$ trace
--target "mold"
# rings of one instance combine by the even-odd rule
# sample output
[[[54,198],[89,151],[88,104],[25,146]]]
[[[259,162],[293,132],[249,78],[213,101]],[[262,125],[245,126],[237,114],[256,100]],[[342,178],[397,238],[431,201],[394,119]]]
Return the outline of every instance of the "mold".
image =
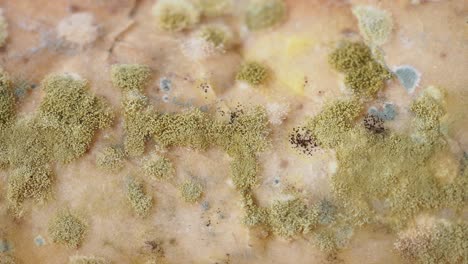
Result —
[[[284,20],[286,16],[286,4],[281,0],[253,0],[248,4],[246,12],[246,19],[245,17],[246,24],[249,29],[254,31],[269,28],[278,24]]]
[[[61,244],[66,246],[70,248],[78,248],[82,243],[84,239],[87,232],[88,227],[84,220],[69,211],[66,210],[57,212],[50,220],[48,226],[48,231],[49,235],[54,243]]]
[[[116,87],[118,87],[123,90],[137,90],[142,91],[148,82],[150,78],[151,72],[149,68],[145,65],[133,64],[116,64],[111,66],[111,76],[112,84]]]
[[[363,6],[360,5],[352,7],[352,11],[358,20],[359,29],[362,35],[366,41],[370,43],[378,46],[382,45],[386,43],[392,31],[393,25],[393,21],[391,15],[387,11],[381,10],[372,6]]]
[[[151,157],[143,160],[142,169],[145,175],[153,179],[161,181],[165,181],[169,180],[173,177],[175,173],[175,169],[172,163],[168,158],[155,155]]]
[[[200,14],[199,10],[193,5],[191,1],[183,0],[161,0],[156,2],[152,9],[153,15],[159,28],[166,31],[175,32],[190,28],[199,22]]]
[[[126,188],[126,193],[127,199],[135,212],[138,216],[143,217],[148,216],[153,205],[153,198],[145,193],[143,184],[135,179],[130,177],[128,180]]]
[[[416,88],[418,87],[421,77],[421,73],[417,71],[414,67],[407,65],[402,65],[404,66],[399,66],[394,69],[394,72],[401,84],[406,90],[409,93],[413,93]]]
[[[239,80],[244,81],[251,85],[256,86],[257,86],[266,82],[269,76],[269,70],[267,67],[260,63],[252,61],[249,61],[241,65],[241,69],[237,72],[236,79]]]
[[[464,263],[468,261],[468,252],[467,254],[468,242],[466,238],[468,235],[468,227],[466,223],[439,223],[431,227],[420,227],[410,232],[402,233],[395,244],[395,248],[405,261],[413,263]]]
[[[231,0],[196,0],[195,3],[197,7],[201,10],[201,14],[204,16],[209,17],[215,17],[224,15],[228,14],[232,11],[233,5],[233,1]]]
[[[96,155],[96,164],[98,168],[112,172],[117,172],[121,170],[123,168],[125,159],[125,155],[124,150],[118,147],[110,146],[106,147]]]
[[[373,58],[371,50],[364,43],[346,41],[340,44],[329,56],[329,62],[332,67],[341,72],[345,73],[345,77],[344,82],[346,86],[352,90],[354,94],[360,97],[369,98],[375,97],[378,91],[384,88],[385,82],[393,77],[392,73],[388,69]]]
[[[188,203],[193,203],[199,200],[201,197],[203,193],[203,188],[201,184],[195,180],[191,179],[193,180],[187,180],[182,183],[179,188],[180,194],[183,200]]]
[[[385,103],[382,110],[380,110],[375,107],[370,107],[367,114],[376,116],[385,121],[390,121],[394,120],[397,114],[396,106],[392,103]]]

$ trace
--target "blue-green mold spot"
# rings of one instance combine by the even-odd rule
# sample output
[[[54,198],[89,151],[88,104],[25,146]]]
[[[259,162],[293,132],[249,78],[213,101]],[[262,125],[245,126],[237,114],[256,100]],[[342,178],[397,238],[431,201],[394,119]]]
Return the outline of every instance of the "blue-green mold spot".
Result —
[[[421,76],[421,75],[414,67],[406,65],[402,66],[400,66],[396,68],[394,72],[397,76],[400,82],[406,90],[410,93],[412,93],[419,84]]]
[[[397,113],[395,105],[392,103],[385,103],[383,107],[383,109],[378,109],[377,107],[373,107],[369,108],[368,113],[369,114],[376,116],[384,120],[394,120]]]
[[[37,246],[41,246],[45,245],[45,239],[40,235],[39,235],[34,238],[34,242],[36,245]]]

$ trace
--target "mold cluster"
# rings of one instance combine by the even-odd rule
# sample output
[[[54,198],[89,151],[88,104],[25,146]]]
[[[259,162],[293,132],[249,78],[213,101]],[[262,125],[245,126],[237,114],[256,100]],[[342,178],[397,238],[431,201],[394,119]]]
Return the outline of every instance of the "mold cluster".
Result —
[[[401,84],[407,91],[408,93],[412,93],[416,88],[419,84],[421,77],[421,73],[418,72],[414,67],[407,65],[402,65],[404,66],[395,67],[394,72]]]
[[[84,154],[89,147],[96,130],[106,128],[110,126],[113,120],[114,116],[106,102],[101,98],[90,94],[87,81],[80,78],[69,75],[50,75],[42,83],[42,88],[46,94],[40,105],[38,114],[45,128],[50,133],[54,132],[53,154],[52,157],[61,162],[68,163]]]
[[[347,87],[351,89],[356,96],[373,98],[385,85],[385,81],[392,78],[393,74],[384,66],[373,58],[371,50],[364,43],[356,42],[349,42],[347,41],[340,44],[338,48],[329,55],[329,62],[336,70],[344,73],[345,77],[344,82]]]
[[[409,263],[465,263],[468,259],[468,242],[466,238],[468,235],[468,225],[465,223],[438,223],[431,227],[419,227],[415,230],[401,234],[395,245],[396,249],[403,258],[403,259]]]
[[[381,110],[376,107],[370,107],[368,111],[368,115],[372,115],[377,117],[385,121],[389,121],[394,120],[397,114],[397,110],[395,105],[392,103],[386,103],[383,105],[383,109],[381,109]]]
[[[411,108],[414,114],[414,136],[395,133],[384,129],[382,120],[374,116],[365,117],[362,126],[356,123],[357,118],[361,115],[362,105],[357,100],[337,101],[327,106],[316,116],[307,122],[307,127],[317,140],[319,146],[325,148],[333,148],[336,152],[339,165],[338,170],[332,178],[332,183],[334,194],[340,203],[346,208],[353,211],[356,218],[350,221],[356,224],[379,220],[394,228],[401,228],[419,212],[447,207],[459,208],[463,203],[464,191],[467,181],[461,175],[457,176],[453,182],[446,184],[438,181],[435,176],[438,167],[429,165],[442,162],[434,157],[437,152],[446,150],[447,146],[439,129],[440,119],[444,113],[442,102],[425,93],[412,103]],[[381,201],[384,205],[376,208],[375,201]],[[382,213],[384,217],[376,212]]]
[[[124,128],[126,133],[125,142],[125,150],[131,156],[138,156],[144,153],[145,147],[145,141],[149,138],[153,138],[156,143],[162,147],[180,146],[191,147],[197,149],[205,149],[211,146],[215,145],[223,147],[230,154],[236,154],[245,149],[250,149],[253,151],[261,151],[266,145],[266,131],[268,121],[266,111],[261,108],[255,108],[227,122],[216,119],[209,114],[196,109],[191,109],[178,113],[161,113],[156,111],[149,103],[147,97],[140,92],[141,86],[134,86],[133,90],[124,92],[123,98],[124,118]]]
[[[200,11],[203,16],[210,17],[214,17],[227,14],[229,13],[233,6],[233,1],[231,0],[196,0],[195,3],[196,6]]]
[[[173,177],[175,173],[175,169],[172,163],[168,158],[160,156],[155,155],[152,157],[148,158],[143,161],[142,169],[145,175],[154,179],[161,181],[165,181],[169,180]]]
[[[354,88],[353,98],[336,100],[325,105],[321,112],[307,121],[290,135],[290,141],[296,149],[303,137],[294,136],[299,133],[307,135],[307,139],[314,139],[314,147],[334,150],[338,163],[338,169],[332,177],[333,204],[325,203],[313,205],[310,210],[314,212],[305,216],[298,216],[301,220],[295,223],[312,219],[316,222],[311,227],[314,243],[322,251],[333,254],[347,242],[353,229],[366,224],[385,227],[389,230],[401,231],[408,227],[419,214],[450,208],[454,213],[453,220],[461,219],[466,202],[468,181],[462,170],[448,170],[444,159],[439,159],[439,153],[445,153],[454,159],[449,150],[449,146],[440,128],[441,120],[445,114],[445,94],[441,88],[429,87],[411,103],[409,109],[412,115],[411,125],[405,135],[385,128],[385,121],[391,120],[396,116],[393,105],[386,104],[382,112],[372,109],[364,116],[364,103],[376,95],[377,91],[385,87],[383,80],[390,76],[389,72],[373,59],[370,49],[361,43],[346,42],[330,54],[329,61],[332,67],[347,74],[345,81],[350,86],[349,74],[368,65],[381,68],[373,73],[380,78],[378,82],[362,80],[362,87],[358,90]],[[435,263],[433,257],[438,256],[449,259],[443,263],[453,263],[467,260],[459,253],[464,251],[458,245],[453,247],[453,259],[438,251],[443,245],[424,236],[424,251],[411,244],[419,237],[410,236],[405,240],[397,243],[397,247],[407,259],[422,263]],[[249,223],[260,224],[272,228],[272,223],[267,220],[272,213],[270,209],[256,208],[251,197],[247,209],[250,214]],[[282,211],[289,212],[288,216],[300,215],[292,207]],[[451,233],[446,237],[459,237],[464,231],[457,230],[457,234]],[[434,237],[441,238],[445,236],[438,232]],[[296,224],[296,229],[293,233],[302,233]],[[449,226],[461,227],[452,222]],[[284,218],[281,223],[289,223]],[[432,243],[434,247],[426,246]]]
[[[359,116],[363,108],[361,103],[357,100],[351,99],[353,100],[340,100],[326,105],[322,111],[307,123],[305,127],[309,130],[319,146],[328,147],[334,147],[343,142],[343,137],[345,133],[352,129],[355,121]]]
[[[83,219],[69,211],[60,211],[54,216],[50,219],[48,227],[48,231],[49,235],[54,243],[61,244],[71,248],[78,248],[82,243],[84,239],[87,232],[87,225]]]
[[[32,199],[36,201],[41,201],[45,200],[51,196],[51,192],[54,181],[51,169],[50,168],[43,166],[37,168],[33,167],[24,166],[13,171],[9,176],[7,194],[7,199],[10,203],[10,206],[19,207],[28,199]]]
[[[158,27],[163,30],[175,32],[190,28],[199,22],[200,16],[200,12],[191,1],[185,0],[161,0],[157,1],[153,8],[153,14],[156,20]]]
[[[96,164],[98,168],[112,172],[117,172],[121,170],[124,166],[125,156],[125,154],[122,148],[113,146],[108,146],[110,147],[106,147],[100,152],[96,155]]]
[[[265,66],[262,64],[258,62],[251,61],[243,64],[238,72],[235,79],[239,80],[244,81],[251,85],[256,86],[263,84],[267,81],[269,73],[269,69]]]
[[[334,69],[345,74],[344,83],[353,93],[352,97],[329,102],[318,115],[310,118],[289,136],[290,143],[305,154],[312,154],[317,148],[334,151],[338,164],[336,172],[331,178],[332,198],[311,202],[294,192],[293,198],[274,201],[267,206],[260,206],[253,195],[261,169],[257,156],[269,147],[269,123],[280,125],[284,117],[278,107],[272,107],[279,115],[273,123],[270,112],[261,107],[231,111],[225,119],[210,113],[194,108],[175,113],[162,112],[152,105],[144,92],[153,72],[148,66],[136,64],[120,64],[111,66],[111,83],[122,92],[124,140],[122,147],[112,146],[104,147],[96,156],[96,166],[111,172],[118,172],[123,168],[126,158],[140,157],[146,153],[148,141],[161,148],[186,147],[201,150],[218,147],[231,157],[230,170],[232,182],[239,194],[244,212],[243,223],[249,227],[288,239],[300,236],[309,236],[313,245],[332,256],[349,241],[354,229],[365,224],[381,227],[394,231],[401,231],[412,225],[414,219],[422,213],[451,209],[453,219],[462,219],[466,203],[468,182],[467,169],[447,171],[444,161],[438,158],[438,153],[450,153],[449,146],[440,128],[441,121],[445,114],[444,95],[441,89],[430,87],[411,103],[412,122],[404,135],[385,128],[385,122],[395,118],[395,109],[386,104],[383,112],[371,107],[367,114],[363,113],[367,101],[377,96],[393,76],[376,53],[373,45],[381,45],[386,42],[392,29],[392,21],[389,13],[370,7],[357,6],[352,10],[359,21],[359,27],[368,45],[360,42],[343,42],[329,56],[329,62]],[[75,75],[65,74],[48,76],[41,84],[45,95],[36,113],[15,119],[15,97],[8,75],[0,69],[0,168],[9,168],[7,200],[14,212],[20,212],[24,202],[29,199],[39,201],[49,198],[55,178],[52,168],[55,162],[68,163],[80,158],[88,149],[97,131],[109,127],[114,117],[107,103],[89,92],[88,82]],[[448,221],[445,223],[409,234],[401,233],[395,247],[405,260],[423,263],[461,263],[467,260],[467,225]],[[153,6],[153,14],[159,29],[171,32],[179,32],[193,28],[203,16],[209,17],[227,14],[233,2],[229,0],[160,0]],[[68,211],[60,211],[49,220],[48,232],[53,242],[77,249],[82,244],[88,229],[87,223],[79,216]],[[266,29],[279,24],[286,16],[286,3],[281,0],[252,0],[246,10],[245,23],[251,31]],[[143,182],[128,176],[123,189],[128,203],[137,216],[144,217],[150,215],[154,202],[152,195],[146,191]],[[141,171],[146,176],[161,181],[170,181],[175,175],[174,165],[167,157],[153,155],[141,160]],[[200,26],[196,36],[216,48],[227,48],[233,45],[232,32],[226,27],[216,24]],[[236,78],[253,86],[265,85],[271,77],[270,69],[261,63],[249,61],[241,66]],[[178,186],[182,201],[189,203],[199,202],[203,195],[203,185],[195,179],[187,179]],[[414,72],[397,69],[396,74],[405,87],[412,91],[419,81],[419,76]],[[69,262],[76,264],[101,264],[110,262],[98,257],[73,256]],[[167,94],[171,89],[171,80],[161,77],[160,89]],[[208,81],[197,86],[205,93],[212,87]],[[0,255],[0,263],[15,263],[7,257]],[[2,19],[0,15],[0,47],[2,42]],[[206,202],[201,205],[207,210],[210,205]]]
[[[275,234],[284,237],[290,237],[299,234],[308,234],[317,224],[318,215],[316,210],[309,209],[304,202],[298,199],[293,200],[283,201],[275,201],[269,209],[268,219],[268,223],[274,235]]]
[[[278,24],[284,20],[286,16],[286,6],[283,0],[254,0],[250,2],[246,12],[245,18],[246,24],[249,29],[254,31],[269,28]]]
[[[9,76],[4,70],[0,68],[0,125],[3,129],[12,122],[15,116],[15,101],[13,92],[11,86],[11,81]]]
[[[356,16],[358,20],[358,24],[361,34],[367,42],[371,45],[375,45],[379,46],[387,42],[393,27],[393,21],[391,15],[386,11],[378,9],[372,6],[362,6],[358,5],[358,6],[353,7],[352,12]]]
[[[97,130],[109,127],[113,119],[113,113],[103,99],[90,94],[87,81],[75,76],[63,74],[51,75],[45,78],[41,84],[45,94],[36,112],[15,120],[15,101],[12,91],[11,83],[7,74],[1,70],[0,75],[0,124],[2,128],[0,134],[0,165],[4,168],[8,167],[12,169],[8,182],[7,196],[10,209],[18,215],[22,214],[22,204],[28,199],[39,201],[46,200],[50,195],[53,182],[53,173],[50,166],[53,162],[68,163],[80,157],[88,150]]]
[[[137,180],[133,178],[129,177],[127,180],[126,189],[127,199],[135,212],[138,216],[143,217],[148,216],[153,205],[153,198],[145,193],[143,184]]]
[[[186,180],[181,184],[179,188],[181,196],[184,201],[188,203],[193,203],[199,200],[201,197],[203,193],[203,188],[201,184],[195,180]]]
[[[383,119],[382,119],[378,116],[370,114],[368,114],[364,117],[363,122],[363,124],[365,128],[369,131],[376,133],[381,133],[385,132],[384,121]]]
[[[202,112],[196,108],[177,113],[161,113],[155,110],[149,103],[147,97],[140,92],[144,89],[139,86],[135,86],[132,91],[123,89],[124,127],[126,133],[125,142],[125,148],[127,153],[132,156],[142,155],[145,151],[145,142],[152,138],[160,147],[167,148],[177,146],[188,147],[201,150],[217,146],[224,150],[233,159],[230,165],[232,181],[235,187],[247,201],[247,197],[252,197],[251,191],[256,185],[259,168],[256,155],[267,148],[269,144],[267,137],[269,133],[268,116],[265,109],[258,107],[231,114],[228,120],[217,118],[208,113]],[[190,181],[182,184],[180,188],[183,199],[189,202],[194,202],[199,199],[202,192],[201,186]],[[257,208],[252,199],[248,205],[252,208]]]
[[[230,32],[229,28],[226,27],[222,25],[213,24],[211,25],[206,25],[201,27],[198,34],[201,38],[210,43],[217,49],[227,49],[232,45],[233,39],[232,33]]]
[[[151,74],[151,72],[149,68],[143,65],[133,64],[119,64],[111,66],[111,80],[113,85],[125,91],[137,89],[141,91],[147,83]]]

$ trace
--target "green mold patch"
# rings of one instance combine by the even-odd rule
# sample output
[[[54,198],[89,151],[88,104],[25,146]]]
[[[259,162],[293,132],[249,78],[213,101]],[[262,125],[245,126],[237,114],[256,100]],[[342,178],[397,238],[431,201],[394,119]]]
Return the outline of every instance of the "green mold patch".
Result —
[[[14,98],[10,79],[7,73],[0,67],[0,169],[7,167],[9,160],[7,141],[7,138],[9,134],[8,127],[11,126],[15,116],[15,100]]]
[[[408,135],[402,135],[389,132],[385,134],[370,133],[359,126],[347,132],[346,139],[336,150],[339,165],[337,173],[332,177],[332,185],[335,193],[340,200],[349,206],[363,210],[364,214],[372,215],[376,212],[385,216],[387,223],[396,228],[402,227],[418,213],[425,211],[448,207],[460,208],[463,204],[463,190],[465,182],[460,174],[452,183],[446,184],[441,183],[436,177],[436,166],[430,165],[443,161],[432,158],[436,153],[445,150],[447,146],[438,132],[439,126],[439,120],[443,111],[431,103],[431,109],[439,109],[439,112],[417,112],[422,109],[417,106],[415,123],[424,122],[429,118],[432,125],[430,129],[426,127],[420,132],[427,140],[422,142]],[[415,104],[419,104],[424,97],[416,100]]]
[[[306,236],[319,237],[327,234],[330,238],[324,237],[318,241],[322,244],[318,245],[319,249],[327,253],[335,252],[338,248],[343,246],[350,237],[349,232],[344,232],[345,229],[335,224],[339,221],[342,222],[346,220],[336,212],[338,209],[328,200],[322,200],[310,206],[306,205],[305,201],[298,198],[284,201],[274,201],[272,205],[268,207],[262,207],[258,206],[251,192],[252,191],[242,191],[242,204],[245,211],[245,215],[243,220],[244,224],[250,227],[261,226],[265,230],[275,235],[289,239],[301,236]]]
[[[230,166],[232,179],[235,187],[241,194],[243,207],[245,211],[244,223],[248,226],[263,226],[275,234],[286,237],[290,237],[307,233],[318,223],[319,215],[323,222],[332,222],[333,217],[330,208],[316,206],[309,208],[300,200],[274,203],[271,207],[260,207],[256,204],[252,191],[257,182],[257,175],[260,169],[256,155],[269,147],[269,137],[268,116],[264,108],[258,107],[236,111],[228,114],[229,118],[221,120],[207,113],[192,109],[178,113],[159,113],[149,104],[149,100],[139,90],[124,91],[123,102],[126,137],[125,141],[126,151],[134,155],[142,155],[145,150],[145,142],[151,138],[159,145],[165,148],[177,146],[189,147],[201,150],[216,146],[227,152],[233,159]],[[335,134],[352,129],[353,123],[361,111],[361,104],[354,100],[338,102],[313,122],[312,127],[322,127],[336,126]],[[190,203],[196,202],[201,197],[203,190],[201,184],[193,180],[189,180],[182,183],[179,188],[183,200]],[[165,159],[157,158],[144,161],[143,170],[147,174],[159,178],[166,174],[160,171],[172,170]],[[322,137],[327,144],[337,144],[326,140],[324,127]]]
[[[401,255],[403,259],[409,263],[464,263],[468,262],[468,240],[466,239],[468,236],[468,225],[465,223],[455,223],[451,224],[445,223],[439,223],[432,227],[428,228],[419,228],[407,233],[401,234],[395,245],[397,252]]]
[[[131,156],[138,156],[143,154],[145,150],[145,141],[151,138],[162,147],[189,147],[202,150],[212,146],[219,146],[228,152],[229,155],[234,156],[245,151],[252,153],[260,152],[265,149],[268,144],[266,138],[268,134],[268,120],[266,112],[263,108],[254,108],[247,110],[243,114],[233,115],[231,119],[227,121],[220,121],[208,113],[203,112],[196,108],[177,113],[162,113],[158,112],[150,105],[147,97],[137,90],[133,90],[124,92],[123,101],[125,138],[124,143],[126,152]]]
[[[14,257],[8,254],[0,253],[0,264],[16,264],[18,263]]]
[[[103,258],[97,257],[79,256],[71,256],[69,262],[67,263],[72,264],[109,264],[110,262]]]
[[[444,115],[442,101],[433,97],[427,92],[413,102],[411,108],[414,113],[413,127],[417,136],[397,134],[387,130],[383,133],[374,130],[367,127],[369,124],[358,125],[356,121],[360,115],[362,108],[361,103],[355,100],[339,101],[325,107],[319,114],[308,121],[306,126],[315,137],[322,147],[335,149],[337,159],[339,164],[337,172],[332,178],[332,185],[335,196],[349,213],[350,221],[357,225],[378,219],[394,228],[399,229],[420,212],[449,207],[462,208],[467,179],[459,175],[451,183],[442,183],[436,177],[438,164],[443,161],[434,157],[437,152],[444,151],[448,147],[439,131],[440,118]]]
[[[147,97],[137,90],[124,91],[123,101],[125,138],[124,142],[126,151],[130,156],[137,156],[145,153],[145,142],[151,138],[160,146],[165,148],[174,147],[188,147],[201,150],[217,146],[227,152],[233,159],[231,166],[231,174],[235,187],[245,196],[252,197],[251,189],[255,186],[258,169],[256,154],[266,149],[269,145],[268,137],[269,133],[268,118],[265,109],[258,107],[226,113],[229,118],[221,120],[208,113],[202,112],[196,108],[177,113],[159,113],[150,105]],[[196,202],[202,194],[202,186],[195,182],[188,181],[181,184],[180,189],[182,199],[188,202]],[[247,213],[251,215],[257,213],[253,197],[250,201],[251,206],[245,206]],[[159,177],[160,165],[156,165],[155,176]],[[152,165],[143,171],[153,171]],[[256,215],[249,222],[255,222]],[[146,175],[154,172],[145,172]]]
[[[286,201],[275,201],[269,209],[269,217],[268,222],[271,229],[274,234],[284,237],[291,237],[300,234],[306,234],[313,230],[317,223],[317,218],[318,216],[316,211],[308,208],[304,202],[298,199]]]
[[[175,32],[190,28],[197,24],[200,16],[200,12],[191,1],[185,0],[159,0],[153,7],[152,13],[155,18],[157,24],[160,29],[168,31]]]
[[[87,232],[87,225],[84,220],[68,211],[60,211],[54,216],[50,219],[48,227],[48,231],[49,235],[54,243],[61,244],[66,246],[70,248],[78,248],[82,243],[84,239]]]
[[[196,0],[195,3],[196,7],[200,10],[202,15],[208,17],[214,17],[223,15],[228,14],[231,10],[233,6],[233,1],[231,0]]]
[[[334,147],[343,142],[343,135],[354,127],[355,121],[359,116],[363,109],[362,104],[356,100],[340,100],[326,105],[322,111],[316,116],[307,122],[305,127],[310,131],[319,145],[325,147]]]
[[[5,73],[2,72],[0,90],[2,105],[2,120],[6,120],[0,133],[0,166],[5,167],[10,167],[13,172],[9,179],[9,201],[16,211],[21,211],[20,205],[28,198],[36,199],[45,197],[50,191],[52,182],[51,177],[52,173],[49,168],[51,162],[68,163],[80,157],[89,149],[96,131],[109,126],[113,119],[113,115],[110,109],[103,99],[90,94],[87,82],[72,75],[51,75],[43,80],[42,85],[45,95],[39,107],[38,111],[17,120],[12,120],[14,116],[14,100],[10,98],[7,91],[8,83]]]
[[[352,11],[358,20],[358,24],[361,34],[368,43],[375,45],[381,45],[387,42],[392,30],[393,26],[393,21],[391,15],[387,11],[381,10],[371,6],[363,6],[359,5],[352,8]]]
[[[427,91],[433,90],[433,87],[429,87],[420,97],[411,103],[410,109],[414,114],[416,118],[415,122],[416,132],[414,136],[419,141],[426,144],[439,144],[444,143],[437,139],[441,138],[440,126],[440,118],[446,114],[444,107],[441,103],[441,100],[435,97]]]
[[[136,64],[115,64],[117,65],[112,65],[111,70],[111,80],[113,85],[125,91],[134,90],[142,91],[149,80],[151,75],[151,71],[147,66]]]
[[[353,230],[347,226],[328,226],[324,228],[319,229],[313,234],[311,242],[312,242],[314,246],[327,255],[328,260],[334,260],[338,257],[338,253],[340,249],[344,248],[348,243],[353,233]]]
[[[321,230],[323,231],[318,231],[313,237],[313,243],[319,250],[328,254],[335,254],[338,249],[338,246],[336,242],[336,238],[334,233],[330,230]]]
[[[200,199],[203,193],[203,187],[200,183],[195,180],[191,179],[193,180],[187,180],[182,183],[179,187],[180,194],[183,200],[188,203],[194,203]]]
[[[423,121],[421,128],[427,130],[437,129],[439,122],[440,118],[445,114],[445,110],[437,99],[428,94],[424,94],[416,100],[412,102],[410,109],[414,113],[416,117]]]
[[[216,144],[223,147],[224,150],[232,157],[240,156],[262,152],[269,146],[268,136],[270,132],[268,124],[268,116],[266,110],[262,107],[256,107],[243,111],[230,119],[227,123],[218,124],[215,128],[217,139]]]
[[[42,82],[43,89],[46,94],[40,105],[38,114],[44,127],[53,136],[55,141],[51,147],[53,152],[53,159],[61,162],[68,163],[83,155],[88,149],[97,130],[106,128],[110,126],[114,117],[112,111],[102,98],[97,97],[89,93],[89,89],[87,81],[68,75],[51,75]]]
[[[329,55],[329,64],[338,71],[342,72],[346,75],[344,81],[346,86],[350,88],[356,96],[371,98],[375,96],[385,85],[385,81],[390,79],[394,76],[391,72],[373,58],[371,50],[363,43],[355,42],[343,42]]]
[[[408,137],[395,134],[384,136],[372,134],[361,129],[354,129],[346,140],[350,144],[344,144],[336,150],[339,167],[337,172],[332,178],[333,189],[337,198],[348,206],[357,210],[363,210],[365,214],[372,215],[374,210],[382,210],[389,217],[389,221],[396,221],[397,226],[403,224],[417,213],[425,209],[438,208],[439,198],[438,192],[439,185],[435,178],[427,176],[431,173],[425,165],[433,150],[417,144]],[[384,204],[383,208],[375,208],[371,205],[379,200]]]
[[[154,124],[158,115],[148,104],[148,100],[144,95],[137,91],[131,91],[124,94],[123,105],[124,112],[123,116],[125,121],[124,126],[125,135],[124,146],[128,155],[133,156],[137,156],[143,154],[145,149],[145,139],[149,137],[152,133],[152,129],[151,125]]]
[[[245,214],[243,220],[244,224],[249,227],[261,226],[268,227],[269,215],[268,208],[260,207],[257,204],[250,189],[241,191],[242,202],[242,206],[244,210]]]
[[[338,209],[336,205],[329,200],[325,199],[321,199],[315,206],[315,212],[316,210],[318,224],[323,225],[327,225],[335,223],[338,217],[337,216],[337,211]]]
[[[50,197],[53,183],[52,171],[46,167],[29,167],[25,166],[14,170],[8,177],[7,200],[14,211],[19,211],[25,200],[29,199],[33,199],[37,201],[42,201]]]
[[[34,167],[40,167],[45,165],[51,161],[53,154],[54,134],[49,132],[45,128],[40,121],[40,119],[35,116],[27,116],[18,120],[9,130],[6,140],[8,152],[8,164],[13,167],[21,167],[25,166]]]
[[[174,114],[163,114],[158,117],[153,127],[151,127],[153,139],[159,144],[164,147],[173,146],[185,146],[197,149],[206,149],[211,144],[210,141],[211,140],[209,131],[211,127],[211,121],[208,115],[196,108],[189,110]]]
[[[356,95],[364,97],[373,97],[385,86],[385,81],[391,79],[393,76],[391,72],[389,71],[378,62],[372,61],[359,68],[354,69],[346,74],[344,82],[346,86],[350,88],[353,92]]]
[[[330,52],[328,59],[329,63],[335,70],[346,73],[355,69],[362,67],[368,63],[368,62],[373,60],[371,51],[364,43],[360,42],[352,42],[346,41],[341,43],[331,54]]]
[[[4,128],[10,124],[13,120],[15,116],[15,100],[12,88],[11,87],[11,83],[10,79],[8,75],[4,70],[0,68],[0,128]]]
[[[117,147],[110,146],[105,148],[100,152],[96,155],[96,164],[99,168],[112,172],[117,172],[121,170],[124,166],[125,158],[125,154],[124,150],[118,147]]]
[[[269,69],[265,66],[262,64],[257,62],[251,61],[252,62],[247,62],[242,65],[236,76],[236,80],[244,81],[251,85],[256,86],[257,86],[266,82],[269,76]]]
[[[165,181],[169,180],[174,177],[175,173],[175,169],[172,163],[168,158],[155,155],[154,156],[144,160],[143,162],[142,169],[145,175],[154,179],[161,181]]]
[[[254,187],[257,182],[257,174],[259,170],[259,166],[256,157],[251,154],[238,154],[234,160],[230,163],[231,176],[235,187],[239,190],[248,190]]]
[[[252,0],[248,6],[246,12],[246,16],[245,20],[248,28],[253,31],[260,30],[272,27],[278,24],[284,20],[286,16],[286,6],[283,0]]]
[[[127,183],[126,190],[127,199],[135,212],[138,216],[143,217],[148,216],[153,205],[153,198],[145,193],[143,184],[132,178],[129,178],[129,182]]]
[[[198,33],[201,38],[210,43],[216,48],[221,48],[226,49],[230,47],[232,40],[232,34],[226,26],[218,25],[215,24],[211,25],[207,25],[202,27]]]

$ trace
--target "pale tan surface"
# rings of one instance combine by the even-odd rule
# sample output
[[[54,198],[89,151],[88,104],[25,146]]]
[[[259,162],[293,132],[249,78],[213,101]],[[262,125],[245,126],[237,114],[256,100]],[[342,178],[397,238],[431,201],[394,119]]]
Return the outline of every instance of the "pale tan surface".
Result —
[[[9,24],[10,36],[6,47],[0,51],[0,64],[14,76],[22,76],[36,83],[50,72],[75,72],[91,82],[91,88],[96,94],[104,96],[118,110],[120,106],[120,92],[110,84],[109,70],[112,63],[139,63],[148,65],[155,71],[154,80],[146,92],[160,110],[179,111],[191,100],[195,106],[209,105],[213,110],[213,103],[222,100],[234,108],[238,102],[265,105],[269,102],[282,102],[290,105],[289,117],[281,126],[273,126],[273,147],[261,155],[260,160],[263,169],[256,192],[261,204],[267,205],[275,199],[285,198],[281,191],[289,185],[299,188],[311,202],[330,195],[329,178],[336,166],[332,153],[319,153],[312,157],[301,157],[288,146],[287,135],[291,128],[301,123],[305,117],[318,113],[325,102],[344,95],[338,76],[327,64],[327,55],[335,43],[351,32],[358,33],[356,21],[352,15],[348,1],[288,0],[289,13],[287,22],[275,29],[247,35],[235,17],[225,19],[238,30],[243,44],[242,48],[201,62],[190,61],[182,55],[178,42],[187,36],[157,31],[149,11],[153,1],[139,1],[137,5],[131,0],[69,0],[0,0]],[[21,220],[7,215],[4,197],[7,171],[0,171],[0,228],[14,244],[14,255],[24,263],[65,263],[70,255],[79,254],[107,257],[115,263],[143,263],[146,239],[162,241],[167,263],[327,263],[325,256],[303,237],[289,242],[276,237],[264,241],[251,236],[248,229],[241,224],[242,211],[239,198],[229,179],[229,157],[216,148],[205,152],[173,148],[166,154],[176,165],[176,183],[192,175],[200,178],[206,189],[203,201],[210,202],[210,210],[204,211],[200,203],[193,205],[182,203],[173,184],[153,182],[139,174],[139,159],[127,162],[125,170],[115,175],[95,169],[95,153],[105,145],[122,142],[122,120],[118,119],[113,128],[100,132],[88,154],[72,164],[56,166],[55,200],[43,205],[26,205],[27,212]],[[468,99],[468,30],[466,1],[459,0],[411,5],[406,1],[350,1],[354,3],[369,3],[393,13],[395,26],[389,42],[383,46],[389,66],[410,64],[422,72],[421,86],[410,96],[395,80],[384,91],[388,101],[394,102],[401,110],[398,119],[404,121],[409,101],[424,87],[431,85],[443,86],[449,93],[449,132],[457,150],[468,150],[466,106]],[[384,230],[358,230],[347,248],[338,255],[346,263],[401,263],[393,250],[394,236],[385,234]],[[71,11],[91,12],[100,28],[100,36],[94,44],[82,47],[66,45],[56,49],[52,43],[41,45],[41,36],[54,36],[56,25],[64,18],[71,15]],[[67,205],[87,217],[90,227],[89,233],[81,249],[73,250],[51,243],[46,230],[50,214]],[[258,90],[243,88],[232,80],[242,56],[263,61],[273,68],[277,77],[267,88]],[[130,174],[145,180],[147,190],[156,200],[150,217],[143,219],[135,217],[126,202],[123,192],[123,178]],[[169,103],[163,103],[157,82],[161,76],[170,76],[174,85]],[[219,85],[215,96],[206,97],[195,85],[195,81],[207,77]],[[34,111],[43,92],[38,88],[26,98],[19,110],[23,113]],[[287,53],[287,38],[298,37],[308,40],[308,44],[297,54]],[[307,79],[303,92],[292,92],[287,82],[289,75],[294,83],[297,77]],[[37,235],[42,235],[48,244],[39,248],[33,241]],[[273,184],[275,178],[282,178],[279,185]],[[237,8],[241,11],[244,1],[239,1]]]

